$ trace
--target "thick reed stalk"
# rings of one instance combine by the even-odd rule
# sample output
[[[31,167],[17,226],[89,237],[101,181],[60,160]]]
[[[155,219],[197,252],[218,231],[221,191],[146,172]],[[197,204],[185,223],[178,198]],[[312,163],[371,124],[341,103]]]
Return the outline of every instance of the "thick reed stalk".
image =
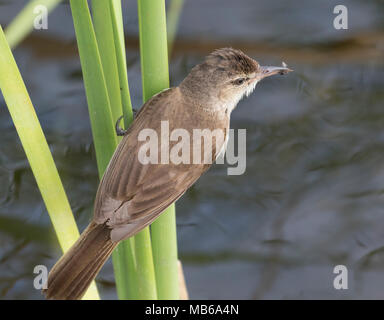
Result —
[[[120,0],[92,0],[92,13],[96,37],[98,44],[100,54],[110,103],[112,118],[115,122],[124,112],[127,127],[132,120],[132,110],[129,92],[127,72],[126,67],[123,25],[121,11],[121,4]],[[136,298],[138,289],[136,274],[136,265],[134,251],[134,239],[128,239],[120,243],[112,255],[117,291],[119,299],[132,299]]]
[[[167,40],[165,9],[165,4],[164,0],[138,0],[141,64],[143,92],[144,102],[162,90],[169,87]],[[179,299],[178,274],[177,247],[177,242],[175,218],[175,208],[172,204],[151,226],[151,235],[157,287],[157,293],[158,299]]]

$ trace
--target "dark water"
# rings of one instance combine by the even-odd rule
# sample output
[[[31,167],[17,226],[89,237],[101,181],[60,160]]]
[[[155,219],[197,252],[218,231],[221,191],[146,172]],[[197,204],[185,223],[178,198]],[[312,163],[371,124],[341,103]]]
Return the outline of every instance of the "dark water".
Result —
[[[178,37],[170,67],[172,85],[176,85],[201,58],[214,48],[225,46],[238,47],[264,64],[279,64],[283,60],[296,71],[286,77],[275,77],[260,83],[251,97],[241,102],[233,114],[232,128],[247,128],[247,170],[243,176],[226,176],[226,165],[215,165],[177,204],[179,252],[191,298],[273,298],[322,298],[342,299],[361,298],[383,298],[384,276],[384,44],[383,1],[343,1],[349,11],[349,30],[333,29],[333,8],[338,1],[222,1],[186,0]],[[52,151],[77,221],[82,230],[91,217],[93,200],[98,182],[88,114],[69,6],[65,2],[53,12],[49,21],[49,30],[34,32],[14,53]],[[40,293],[32,288],[33,267],[38,264],[53,265],[60,253],[47,213],[4,102],[0,97],[0,298],[5,299],[41,299]],[[137,31],[137,10],[132,0],[124,9],[127,39],[128,72],[133,103],[137,108],[142,104]],[[116,298],[111,263],[107,263],[98,279],[102,297],[108,299]],[[335,290],[333,286],[333,268],[340,263],[349,269],[349,290]],[[0,1],[0,24],[6,25],[26,1]]]

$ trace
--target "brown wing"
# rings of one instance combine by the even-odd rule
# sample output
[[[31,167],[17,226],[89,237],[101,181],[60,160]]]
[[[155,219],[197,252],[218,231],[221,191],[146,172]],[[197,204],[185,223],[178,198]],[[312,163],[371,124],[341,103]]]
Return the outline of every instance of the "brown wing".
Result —
[[[150,128],[159,132],[162,120],[169,120],[171,129],[174,125],[183,128],[183,123],[187,124],[190,120],[180,107],[176,109],[175,101],[180,101],[178,95],[180,94],[177,88],[172,88],[159,94],[148,101],[142,108],[116,150],[104,175],[97,194],[95,204],[94,218],[97,223],[106,223],[112,228],[111,237],[112,241],[118,241],[133,235],[149,224],[164,210],[176,200],[208,169],[209,165],[199,164],[151,164],[143,165],[138,158],[139,149],[142,144],[138,139],[139,132],[143,129]]]

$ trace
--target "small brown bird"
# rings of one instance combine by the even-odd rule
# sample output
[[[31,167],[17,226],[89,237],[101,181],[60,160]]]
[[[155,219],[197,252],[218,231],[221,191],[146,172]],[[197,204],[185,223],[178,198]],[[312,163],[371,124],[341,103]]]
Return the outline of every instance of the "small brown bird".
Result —
[[[145,103],[136,116],[134,121],[125,133],[112,158],[99,185],[95,201],[93,220],[68,252],[55,264],[48,277],[48,287],[44,292],[48,299],[80,299],[116,246],[118,242],[134,235],[155,220],[166,208],[183,195],[186,190],[207,170],[225,146],[232,111],[243,96],[250,94],[261,79],[276,74],[284,74],[290,71],[284,63],[282,67],[263,67],[242,52],[231,48],[224,48],[215,51],[206,57],[204,62],[194,67],[178,87],[171,88],[161,92]],[[212,144],[212,150],[201,150],[202,156],[208,154],[212,161],[197,163],[191,161],[187,163],[153,163],[143,164],[139,157],[140,149],[145,141],[140,141],[139,136],[143,129],[151,129],[160,134],[162,121],[169,122],[169,131],[180,128],[190,132],[195,129],[223,130],[225,139]],[[177,141],[170,141],[168,151]]]

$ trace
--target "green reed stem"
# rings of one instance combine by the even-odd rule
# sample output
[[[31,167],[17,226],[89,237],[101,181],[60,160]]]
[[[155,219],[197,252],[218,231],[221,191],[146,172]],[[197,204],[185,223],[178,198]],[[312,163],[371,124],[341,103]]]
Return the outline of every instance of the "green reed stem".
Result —
[[[33,173],[44,201],[63,252],[67,251],[78,238],[79,234],[69,203],[48,145],[31,101],[24,83],[2,29],[0,25],[0,88],[4,97]],[[99,299],[97,288],[93,282],[83,299]]]
[[[164,0],[138,0],[138,7],[140,42],[141,66],[142,74],[143,96],[145,101],[162,90],[169,87],[168,57],[167,48],[167,39],[165,9],[165,4]],[[151,225],[151,235],[157,287],[157,295],[159,299],[179,299],[177,253],[177,242],[175,218],[175,208],[173,204]]]
[[[114,128],[107,88],[103,71],[101,59],[91,18],[87,2],[86,0],[70,0],[70,2],[80,57],[87,100],[97,161],[99,174],[101,178],[117,145],[117,137],[115,133]]]
[[[89,10],[88,5],[86,0],[70,0],[73,19],[76,35],[83,75],[83,77],[91,123],[92,131],[96,154],[99,176],[101,178],[113,154],[117,144],[117,138],[115,134],[107,88],[103,71],[102,64],[95,33],[93,27]]]
[[[123,25],[121,10],[121,2],[118,0],[92,0],[92,9],[94,26],[107,87],[113,121],[115,121],[124,113],[127,127],[132,120],[132,110],[129,92],[127,72],[126,67]],[[119,299],[134,299],[138,290],[138,286],[136,276],[136,266],[133,239],[127,239],[119,244],[112,256],[116,281],[117,292]]]
[[[136,274],[139,285],[137,295],[137,299],[144,300],[152,300],[157,299],[156,283],[151,244],[149,228],[147,227],[140,232],[134,237],[137,268],[137,272]]]

